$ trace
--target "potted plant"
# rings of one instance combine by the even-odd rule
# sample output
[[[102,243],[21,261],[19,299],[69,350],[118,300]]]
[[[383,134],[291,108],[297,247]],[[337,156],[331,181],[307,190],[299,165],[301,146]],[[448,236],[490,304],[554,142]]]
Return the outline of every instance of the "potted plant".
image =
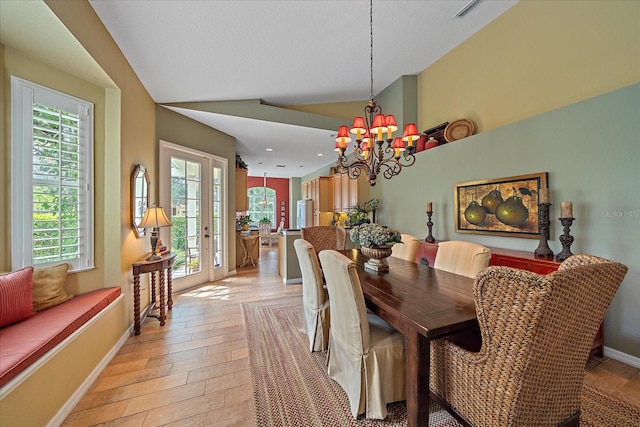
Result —
[[[270,218],[268,216],[264,216],[259,220],[259,224],[270,224],[271,222]]]
[[[357,226],[366,223],[370,222],[368,216],[369,210],[368,212],[366,205],[357,203],[350,207],[349,215],[349,222],[351,226]]]
[[[249,223],[251,222],[250,215],[240,215],[236,216],[236,222],[237,228],[242,228],[246,232],[249,228]]]
[[[383,260],[391,255],[391,249],[394,244],[402,242],[401,238],[401,234],[398,230],[390,228],[386,228],[376,223],[365,223],[351,229],[349,233],[350,239],[355,243],[361,245],[360,251],[371,259],[365,262],[366,268],[379,272],[387,272],[389,268],[388,264]]]

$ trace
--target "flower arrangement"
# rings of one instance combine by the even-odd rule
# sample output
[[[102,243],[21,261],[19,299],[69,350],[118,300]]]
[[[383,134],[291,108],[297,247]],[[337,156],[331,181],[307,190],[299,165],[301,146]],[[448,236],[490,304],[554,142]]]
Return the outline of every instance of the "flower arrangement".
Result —
[[[380,204],[380,200],[376,198],[373,198],[368,201],[364,203],[365,208],[367,208],[369,212],[374,212],[379,208]]]
[[[349,235],[351,240],[363,247],[370,248],[378,246],[392,246],[396,243],[402,243],[401,234],[398,230],[390,228],[386,228],[379,224],[375,223],[363,224],[355,227],[350,230]]]

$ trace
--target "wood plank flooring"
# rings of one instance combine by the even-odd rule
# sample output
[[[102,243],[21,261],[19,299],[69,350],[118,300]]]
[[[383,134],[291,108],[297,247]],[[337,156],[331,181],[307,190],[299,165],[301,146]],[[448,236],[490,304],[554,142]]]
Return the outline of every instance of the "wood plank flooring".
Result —
[[[260,263],[255,267],[238,269],[238,275],[174,296],[174,306],[163,328],[156,319],[149,318],[142,325],[141,335],[130,337],[125,344],[64,422],[62,426],[121,426],[128,427],[153,426],[255,426],[249,375],[246,340],[240,306],[240,302],[303,294],[300,284],[284,286],[277,272],[277,248],[261,247]],[[611,359],[592,358],[589,363],[587,381],[613,395],[640,406],[640,370]]]

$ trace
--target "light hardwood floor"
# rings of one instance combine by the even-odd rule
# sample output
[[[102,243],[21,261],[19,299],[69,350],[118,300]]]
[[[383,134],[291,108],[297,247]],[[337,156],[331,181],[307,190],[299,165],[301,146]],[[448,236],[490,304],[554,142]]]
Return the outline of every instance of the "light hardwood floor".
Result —
[[[277,248],[262,247],[258,267],[239,269],[237,275],[175,296],[173,308],[164,327],[160,327],[157,319],[149,318],[143,323],[141,335],[130,337],[125,344],[63,423],[66,426],[255,426],[245,336],[240,302],[302,294],[300,285],[283,285],[277,271]],[[611,359],[593,359],[589,361],[587,381],[612,394],[640,406],[640,370]]]

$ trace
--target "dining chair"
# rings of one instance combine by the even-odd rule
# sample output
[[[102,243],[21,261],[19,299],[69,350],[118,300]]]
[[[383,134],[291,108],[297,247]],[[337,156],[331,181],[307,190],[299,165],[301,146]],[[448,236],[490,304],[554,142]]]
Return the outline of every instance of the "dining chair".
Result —
[[[414,236],[409,234],[401,234],[402,244],[394,244],[392,247],[392,252],[391,256],[409,261],[414,262],[416,257],[420,241]]]
[[[355,263],[342,254],[332,250],[324,250],[318,255],[324,272],[330,300],[332,321],[329,338],[328,373],[345,391],[349,400],[351,412],[355,419],[360,413],[366,413],[366,418],[384,419],[387,414],[386,404],[406,399],[405,359],[405,337],[377,315],[367,311],[362,290]]]
[[[301,228],[301,237],[313,245],[315,249],[318,253],[323,250],[329,249],[332,250],[344,250],[346,242],[346,232],[343,227],[329,226],[314,226],[312,227],[305,227]]]
[[[589,255],[573,255],[562,263],[557,272],[543,275],[508,267],[489,267],[478,274],[473,289],[482,342],[480,352],[469,352],[446,339],[432,340],[430,387],[436,399],[475,426],[540,426],[579,425],[580,397],[587,362],[595,334],[627,270],[626,265]]]
[[[491,253],[489,249],[481,245],[464,241],[444,241],[438,243],[438,247],[433,266],[436,269],[443,270],[473,278],[483,269],[487,267],[491,259]]]
[[[323,286],[323,279],[316,251],[310,243],[303,239],[295,239],[294,246],[301,270],[302,278],[303,302],[303,330],[309,339],[309,348],[311,352],[318,351],[323,351],[327,349],[328,343],[330,320],[329,300],[327,292]]]

